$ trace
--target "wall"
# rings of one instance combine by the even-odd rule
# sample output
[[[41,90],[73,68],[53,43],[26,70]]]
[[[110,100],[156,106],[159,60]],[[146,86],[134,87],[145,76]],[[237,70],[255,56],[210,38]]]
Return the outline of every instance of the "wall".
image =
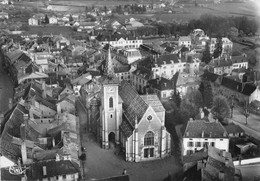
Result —
[[[256,158],[248,159],[241,160],[241,164],[240,165],[243,165],[255,163],[260,163],[260,157]],[[239,164],[239,161],[234,161],[233,164],[234,162],[234,166],[238,166]]]
[[[187,155],[187,150],[193,150],[191,151],[195,152],[195,148],[197,148],[197,150],[199,150],[203,148],[203,143],[206,142],[210,142],[208,143],[214,142],[215,144],[214,148],[215,147],[219,149],[228,151],[229,145],[229,139],[223,139],[223,141],[222,141],[218,138],[183,138],[183,155]],[[195,142],[201,142],[201,146],[200,147],[196,147],[195,144]],[[188,146],[188,142],[193,142],[193,146],[191,147]]]

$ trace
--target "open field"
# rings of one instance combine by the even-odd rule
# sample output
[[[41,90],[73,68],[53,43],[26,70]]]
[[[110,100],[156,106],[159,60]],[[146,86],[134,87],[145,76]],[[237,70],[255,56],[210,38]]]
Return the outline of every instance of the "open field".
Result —
[[[69,1],[64,0],[66,1],[62,0],[64,1],[53,1],[49,3],[52,5],[58,5],[81,6],[86,7],[86,6],[90,7],[94,6],[98,7],[102,7],[106,6],[109,7],[113,7],[117,5],[133,4],[137,2],[135,2],[130,0],[128,1],[112,1],[114,0],[106,1],[93,1],[79,0],[73,1],[67,0]]]

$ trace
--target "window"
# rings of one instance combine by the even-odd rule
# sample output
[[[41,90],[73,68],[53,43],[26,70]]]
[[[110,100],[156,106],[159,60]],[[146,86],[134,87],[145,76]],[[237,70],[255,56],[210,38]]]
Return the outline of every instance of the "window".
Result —
[[[220,139],[220,141],[223,141],[223,139]]]
[[[214,147],[215,147],[215,142],[211,142],[211,146]]]
[[[189,142],[187,143],[188,147],[193,147],[193,142]]]
[[[196,142],[195,145],[195,147],[201,147],[201,142]]]
[[[63,179],[66,179],[66,175],[63,175]]]
[[[109,108],[113,108],[113,98],[111,96],[109,99]]]
[[[114,116],[111,114],[110,117],[111,118]]]
[[[187,150],[187,155],[189,155],[193,154],[193,150]]]
[[[144,139],[144,145],[147,146],[154,145],[154,133],[150,131],[148,131],[145,136]]]

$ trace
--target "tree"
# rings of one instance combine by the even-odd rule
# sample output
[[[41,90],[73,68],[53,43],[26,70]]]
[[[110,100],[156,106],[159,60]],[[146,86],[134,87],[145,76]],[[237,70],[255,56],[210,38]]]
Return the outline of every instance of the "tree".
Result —
[[[44,20],[46,24],[49,24],[49,19],[46,13],[45,15],[45,20]]]
[[[213,103],[213,92],[212,87],[209,81],[202,81],[200,85],[199,90],[201,92],[203,100],[204,106],[208,107],[206,108],[211,108]]]
[[[71,14],[69,17],[69,22],[72,22],[73,20],[73,18]]]
[[[211,110],[213,115],[220,121],[223,122],[225,118],[229,117],[230,115],[230,108],[226,98],[224,97],[225,96],[219,95],[215,97],[213,102],[213,106]]]
[[[209,42],[207,42],[205,46],[205,50],[203,51],[202,58],[202,62],[205,62],[207,64],[211,61],[211,57],[210,50]]]
[[[222,52],[222,37],[219,33],[218,36],[219,37],[217,37],[215,49],[213,53],[213,57],[216,58],[220,56],[221,56]]]
[[[178,91],[174,91],[171,97],[173,99],[171,99],[175,104],[178,108],[179,108],[181,104],[181,100],[180,93]]]

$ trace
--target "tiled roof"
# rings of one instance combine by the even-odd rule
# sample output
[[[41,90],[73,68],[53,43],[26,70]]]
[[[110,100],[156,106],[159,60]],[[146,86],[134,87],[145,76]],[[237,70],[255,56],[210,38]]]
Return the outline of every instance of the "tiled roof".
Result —
[[[244,133],[244,130],[238,125],[233,124],[229,124],[229,125],[224,126],[228,134],[229,133],[242,133],[240,132]]]
[[[152,87],[153,88],[154,88],[161,91],[164,90],[173,90],[173,84],[171,80],[161,77],[160,79],[156,78],[158,79],[153,79],[148,81],[148,82]]]
[[[134,128],[129,122],[125,115],[123,113],[123,119],[121,124],[120,127],[121,130],[125,137],[126,135],[127,139],[129,137],[133,134]]]
[[[121,38],[125,39],[126,41],[126,37],[128,40],[134,40],[137,38],[130,35],[119,33],[115,32],[117,33],[107,32],[108,31],[104,32],[103,32],[96,37],[97,40],[100,41],[117,41]]]
[[[202,132],[204,132],[204,138],[228,138],[228,135],[224,133],[226,133],[226,132],[225,128],[221,125],[221,123],[217,121],[213,122],[209,122],[204,120],[197,120],[193,121],[189,121],[188,123],[184,134],[183,137],[188,138],[202,138]]]
[[[208,157],[208,152],[204,151],[204,149],[203,149],[199,151],[194,153],[194,154],[183,156],[183,163],[186,164],[184,163],[196,162],[204,159]]]
[[[157,95],[153,95],[149,94],[150,95],[141,95],[141,97],[146,103],[147,104],[151,106],[155,112],[160,112],[165,111],[165,109],[162,104]]]
[[[141,66],[137,68],[132,74],[136,74],[134,75],[139,76],[147,80],[151,79],[152,75],[152,71],[146,68],[147,67],[141,67]]]
[[[148,107],[148,106],[145,101],[144,101],[133,87],[126,81],[122,81],[120,86],[119,87],[119,94],[121,97],[123,101],[123,108],[125,112],[124,113],[126,117],[132,126],[136,125],[135,124],[135,120],[137,117],[137,121],[139,124],[139,122],[143,116],[146,111]]]
[[[78,164],[77,165],[74,161],[66,160],[59,160],[61,161],[49,160],[51,161],[46,161],[36,162],[30,165],[30,169],[25,172],[28,174],[26,174],[29,180],[34,180],[53,177],[58,176],[73,174],[79,173],[80,171]],[[46,166],[46,175],[44,175],[43,171],[43,167]]]

